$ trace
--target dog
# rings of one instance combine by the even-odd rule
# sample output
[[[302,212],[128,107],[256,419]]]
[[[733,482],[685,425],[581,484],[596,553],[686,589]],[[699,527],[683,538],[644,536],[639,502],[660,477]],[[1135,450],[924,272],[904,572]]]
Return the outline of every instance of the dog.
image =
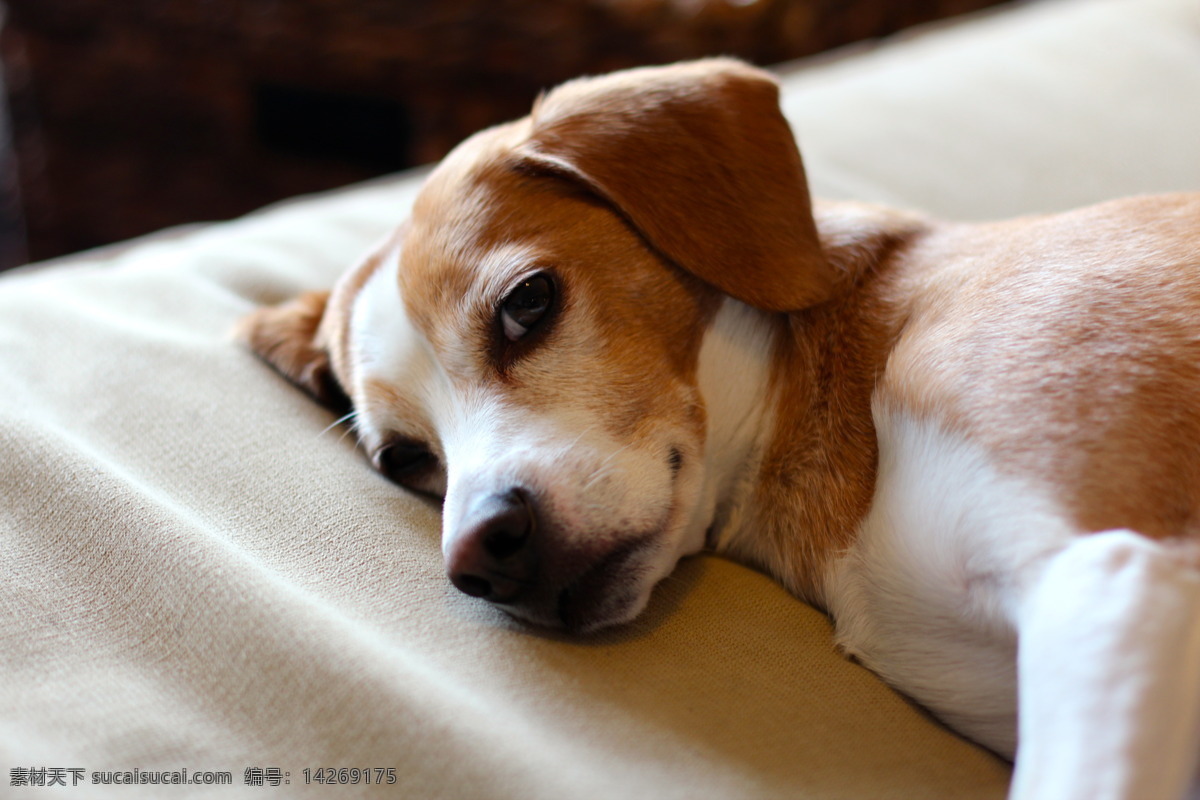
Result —
[[[247,346],[319,401],[351,412],[358,439],[375,467],[405,488],[443,499],[443,553],[452,584],[533,624],[586,632],[630,621],[682,557],[709,550],[761,569],[833,617],[839,646],[962,734],[1015,761],[1013,798],[1176,798],[1193,784],[1200,742],[1200,194],[1132,198],[1061,214],[968,225],[865,204],[811,201],[800,156],[771,75],[733,59],[712,59],[576,79],[540,97],[528,117],[471,136],[431,172],[406,222],[331,289],[253,312],[240,326]]]

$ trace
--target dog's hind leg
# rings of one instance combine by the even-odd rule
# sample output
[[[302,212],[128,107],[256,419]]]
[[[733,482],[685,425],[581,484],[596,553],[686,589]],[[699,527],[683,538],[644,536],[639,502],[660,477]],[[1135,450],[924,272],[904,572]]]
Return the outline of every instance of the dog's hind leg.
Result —
[[[1050,559],[1023,599],[1019,612],[1018,678],[1019,728],[1015,775],[1010,796],[1013,800],[1105,800],[1174,800],[1186,795],[1200,757],[1200,573],[1182,551],[1127,531],[1112,531],[1081,537]]]

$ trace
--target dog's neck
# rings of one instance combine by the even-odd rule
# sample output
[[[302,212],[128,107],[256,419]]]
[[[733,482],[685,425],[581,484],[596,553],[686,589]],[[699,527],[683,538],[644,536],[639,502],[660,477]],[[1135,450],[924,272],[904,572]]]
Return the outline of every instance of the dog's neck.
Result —
[[[853,279],[855,285],[841,298],[793,315],[768,314],[727,299],[716,317],[701,352],[700,387],[708,409],[707,488],[714,498],[709,547],[767,572],[810,603],[825,608],[824,577],[831,559],[849,546],[871,503],[878,451],[870,404],[874,387],[904,321],[905,291],[895,255],[912,232],[879,227],[872,236],[841,237],[840,220],[817,217],[826,250]]]
[[[721,550],[742,530],[773,421],[772,384],[774,343],[777,335],[769,315],[731,298],[725,298],[707,330],[700,350],[697,377],[700,392],[704,400],[707,424],[704,461],[705,479],[694,525],[708,527],[705,538],[709,548]]]

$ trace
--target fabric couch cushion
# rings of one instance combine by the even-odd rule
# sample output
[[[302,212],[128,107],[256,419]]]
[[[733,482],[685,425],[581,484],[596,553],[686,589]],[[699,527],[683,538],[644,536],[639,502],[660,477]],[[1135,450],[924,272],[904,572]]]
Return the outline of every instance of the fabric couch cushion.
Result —
[[[251,307],[326,285],[405,215],[421,176],[412,174],[264,210],[241,220],[175,233],[0,278],[0,764],[6,789],[35,769],[82,769],[88,797],[249,797],[592,798],[1003,797],[1008,764],[953,735],[832,648],[829,622],[758,573],[711,556],[689,559],[657,592],[645,617],[621,630],[581,640],[533,631],[451,588],[440,558],[437,508],[376,476],[336,420],[228,340],[230,326]],[[818,194],[891,202],[966,217],[1042,210],[1147,189],[1200,188],[1200,116],[1178,98],[1200,86],[1200,32],[1190,0],[1056,0],[1022,7],[826,63],[788,68],[786,98]],[[90,785],[93,772],[138,770],[229,771],[233,787]],[[306,786],[306,770],[333,767],[393,769],[393,785]]]
[[[1200,188],[1200,5],[1176,0],[1049,0],[980,15],[976,22],[925,31],[907,41],[789,73],[784,105],[800,143],[814,194],[833,198],[867,200],[917,209],[952,219],[979,220],[1064,210],[1120,196]]]

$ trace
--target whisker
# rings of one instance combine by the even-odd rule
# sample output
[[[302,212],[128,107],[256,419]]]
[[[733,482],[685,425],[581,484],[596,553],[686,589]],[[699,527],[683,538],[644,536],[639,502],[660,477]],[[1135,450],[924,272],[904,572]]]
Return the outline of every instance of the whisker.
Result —
[[[591,425],[585,426],[581,432],[565,449],[569,450],[574,448],[582,439],[583,437],[593,429],[598,426],[598,423],[592,423]]]
[[[358,419],[356,416],[351,422],[351,424],[346,427],[339,439],[339,443],[343,441],[348,436],[352,434],[357,434],[358,424]]]
[[[626,450],[630,448],[632,444],[628,443],[609,454],[596,468],[591,477],[581,486],[582,490],[586,490],[590,488],[599,480],[608,474],[607,469],[612,461],[618,456]]]
[[[347,422],[353,422],[346,431],[344,431],[339,441],[356,428],[358,414],[358,410],[353,410],[337,419],[317,434],[316,439],[325,435],[335,428]]]

